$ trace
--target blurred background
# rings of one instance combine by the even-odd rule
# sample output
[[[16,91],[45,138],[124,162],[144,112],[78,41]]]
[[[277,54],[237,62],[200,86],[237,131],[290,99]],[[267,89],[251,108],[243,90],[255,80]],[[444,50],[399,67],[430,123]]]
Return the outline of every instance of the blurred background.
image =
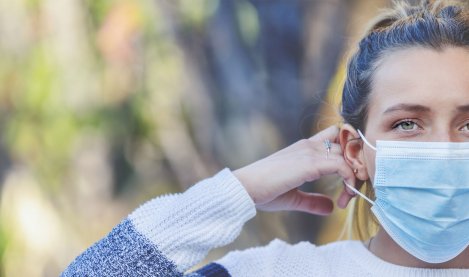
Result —
[[[387,0],[112,0],[0,0],[0,276],[56,276],[79,254],[106,234],[128,214],[142,203],[158,195],[180,191],[226,167],[234,169],[255,161],[321,129],[340,122],[338,111],[346,58],[369,21],[380,9],[389,5]],[[265,244],[276,237],[292,243],[305,240],[320,244],[336,240],[342,229],[345,213],[336,209],[333,216],[325,218],[297,213],[261,213],[248,223],[234,244],[211,252],[207,260],[216,259],[230,250]],[[337,178],[328,178],[302,188],[336,195],[342,186]]]

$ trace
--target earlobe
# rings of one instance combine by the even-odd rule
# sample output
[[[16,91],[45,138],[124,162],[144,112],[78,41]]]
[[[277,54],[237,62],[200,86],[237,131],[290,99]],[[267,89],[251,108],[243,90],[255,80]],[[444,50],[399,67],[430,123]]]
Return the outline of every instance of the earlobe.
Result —
[[[349,124],[344,124],[340,130],[339,137],[341,147],[343,152],[343,156],[345,160],[354,172],[356,177],[360,180],[364,181],[369,179],[368,175],[367,168],[364,158],[363,149],[363,143],[357,131]]]

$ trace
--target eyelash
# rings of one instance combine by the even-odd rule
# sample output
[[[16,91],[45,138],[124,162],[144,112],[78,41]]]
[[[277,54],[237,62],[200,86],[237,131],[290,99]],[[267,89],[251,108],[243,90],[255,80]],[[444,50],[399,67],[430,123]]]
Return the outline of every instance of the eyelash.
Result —
[[[406,123],[411,123],[415,124],[420,130],[420,127],[414,120],[410,119],[405,119],[401,120],[397,122],[392,125],[392,129],[397,129],[401,124]],[[400,130],[405,132],[414,131],[413,129],[411,130],[406,130],[402,129]]]
[[[404,119],[397,122],[392,125],[392,129],[395,130],[404,123],[412,123],[416,125],[418,129],[423,129],[414,121],[416,120],[410,119]],[[461,131],[463,128],[467,127],[468,130],[465,132],[469,132],[469,122],[465,122],[459,130]],[[416,130],[408,130],[400,129],[400,131],[407,132],[414,131]]]
[[[462,129],[467,126],[469,130],[469,125],[468,127],[469,123],[469,122],[465,122],[463,126],[461,126],[463,127],[459,129],[461,130]]]

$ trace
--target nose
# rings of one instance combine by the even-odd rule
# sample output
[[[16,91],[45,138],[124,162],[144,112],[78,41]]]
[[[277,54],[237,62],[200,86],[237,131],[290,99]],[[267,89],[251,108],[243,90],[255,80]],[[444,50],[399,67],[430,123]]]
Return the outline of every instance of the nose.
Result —
[[[458,142],[459,140],[457,135],[452,133],[450,130],[443,130],[433,134],[432,139],[432,141],[439,142]]]

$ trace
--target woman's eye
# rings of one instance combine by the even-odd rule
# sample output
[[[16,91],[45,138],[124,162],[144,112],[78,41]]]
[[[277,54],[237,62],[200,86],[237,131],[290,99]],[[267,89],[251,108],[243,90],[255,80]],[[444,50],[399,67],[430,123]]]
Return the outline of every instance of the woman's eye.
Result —
[[[404,121],[403,121],[396,123],[393,127],[394,129],[397,128],[404,131],[408,131],[415,130],[418,126],[415,122],[408,120]]]
[[[468,130],[469,132],[469,123],[467,123],[464,125],[463,126],[460,130],[463,131],[467,132]]]

